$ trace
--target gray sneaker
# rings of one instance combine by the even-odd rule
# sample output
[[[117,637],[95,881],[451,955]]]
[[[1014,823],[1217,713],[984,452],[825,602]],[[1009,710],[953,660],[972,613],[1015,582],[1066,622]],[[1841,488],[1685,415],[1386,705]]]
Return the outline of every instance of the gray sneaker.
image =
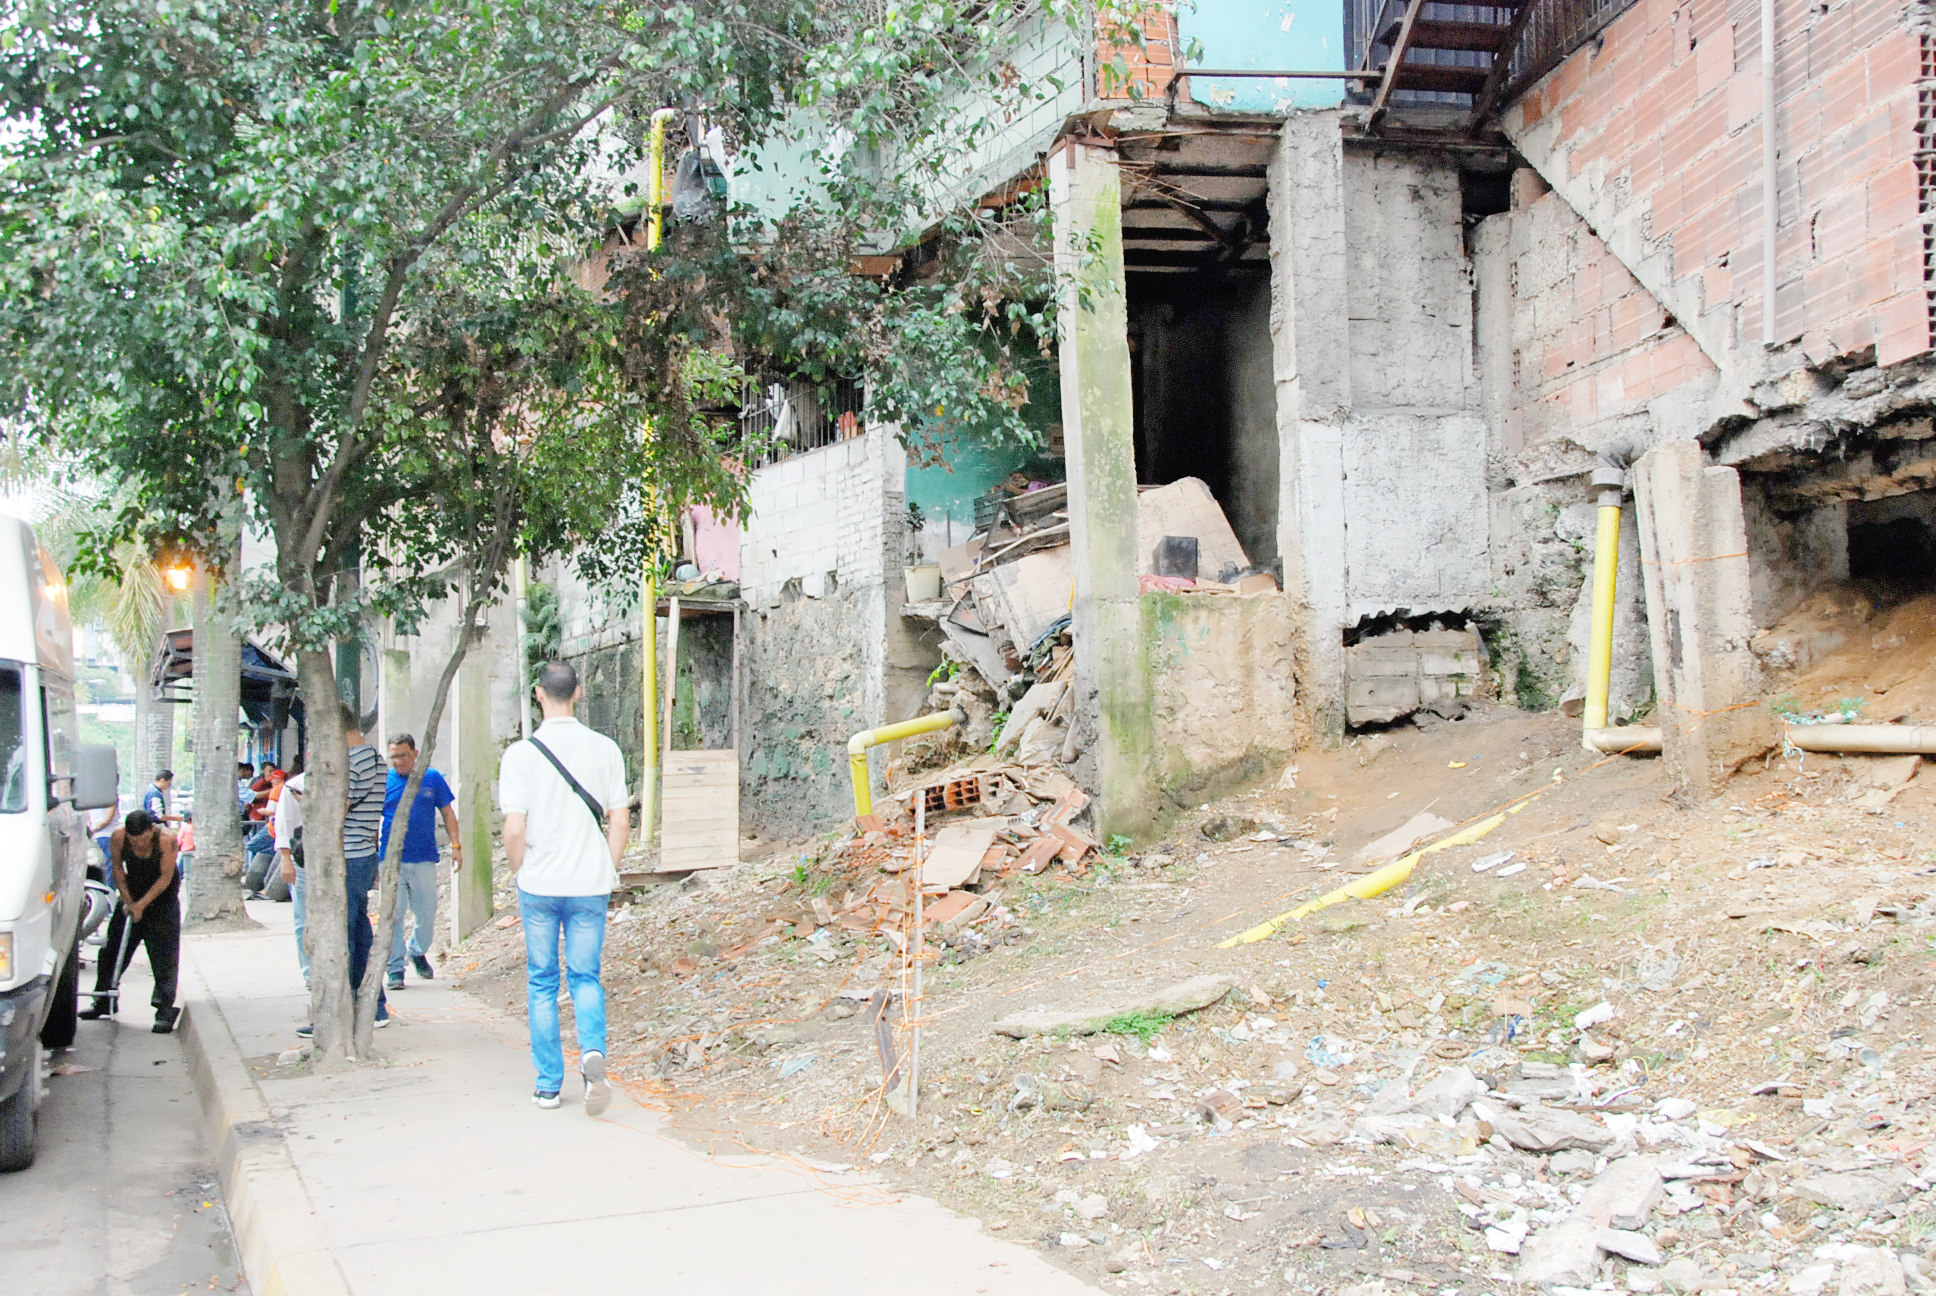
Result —
[[[412,964],[419,977],[424,980],[432,980],[435,976],[434,970],[427,956],[422,954],[412,954],[411,958]]]
[[[581,1060],[581,1071],[584,1081],[584,1106],[587,1114],[594,1117],[600,1115],[609,1105],[611,1094],[609,1085],[606,1080],[606,1059],[602,1053],[594,1051],[583,1054]]]
[[[532,1102],[539,1108],[548,1110],[560,1108],[561,1103],[559,1091],[547,1091],[539,1090],[534,1092]]]

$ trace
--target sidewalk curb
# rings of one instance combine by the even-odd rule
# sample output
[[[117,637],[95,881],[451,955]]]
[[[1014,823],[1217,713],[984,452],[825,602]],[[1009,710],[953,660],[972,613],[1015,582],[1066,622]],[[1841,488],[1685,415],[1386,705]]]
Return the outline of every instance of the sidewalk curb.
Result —
[[[284,1139],[216,1001],[210,995],[184,941],[183,980],[193,986],[178,1027],[191,1077],[200,1097],[206,1137],[224,1192],[228,1213],[250,1287],[255,1296],[352,1296],[350,1285],[331,1253],[326,1233]]]

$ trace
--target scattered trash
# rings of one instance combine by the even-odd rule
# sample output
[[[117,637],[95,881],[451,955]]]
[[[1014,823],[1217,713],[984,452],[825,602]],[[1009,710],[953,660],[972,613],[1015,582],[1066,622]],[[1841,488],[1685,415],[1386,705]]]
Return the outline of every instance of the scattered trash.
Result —
[[[1527,866],[1524,862],[1518,862],[1499,869],[1493,876],[1501,878],[1513,876],[1525,871]]]
[[[1484,873],[1498,866],[1510,862],[1514,857],[1516,852],[1504,851],[1490,854],[1472,862],[1471,868],[1474,873]]]
[[[1602,1001],[1576,1014],[1572,1022],[1576,1029],[1586,1030],[1612,1020],[1617,1013],[1611,1004],[1602,999]]]

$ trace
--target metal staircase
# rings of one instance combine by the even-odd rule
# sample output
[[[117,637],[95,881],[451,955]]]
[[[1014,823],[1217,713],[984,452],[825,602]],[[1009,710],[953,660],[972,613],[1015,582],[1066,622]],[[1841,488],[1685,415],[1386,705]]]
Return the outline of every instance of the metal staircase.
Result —
[[[1470,123],[1475,126],[1492,110],[1521,35],[1539,0],[1501,0],[1485,5],[1448,4],[1433,0],[1384,0],[1374,12],[1362,68],[1384,72],[1374,91],[1367,123],[1374,127],[1390,108],[1395,93],[1465,96],[1471,104]]]

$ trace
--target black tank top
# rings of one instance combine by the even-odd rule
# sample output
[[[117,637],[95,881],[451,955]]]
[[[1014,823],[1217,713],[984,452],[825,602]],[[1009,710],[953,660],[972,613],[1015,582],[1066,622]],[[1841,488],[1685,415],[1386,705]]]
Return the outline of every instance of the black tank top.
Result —
[[[159,830],[155,830],[153,842],[153,854],[144,857],[135,854],[132,841],[124,836],[121,853],[121,862],[126,875],[129,891],[137,899],[145,896],[154,885],[160,874],[163,855]],[[179,873],[171,870],[164,897],[170,896],[178,889]]]

